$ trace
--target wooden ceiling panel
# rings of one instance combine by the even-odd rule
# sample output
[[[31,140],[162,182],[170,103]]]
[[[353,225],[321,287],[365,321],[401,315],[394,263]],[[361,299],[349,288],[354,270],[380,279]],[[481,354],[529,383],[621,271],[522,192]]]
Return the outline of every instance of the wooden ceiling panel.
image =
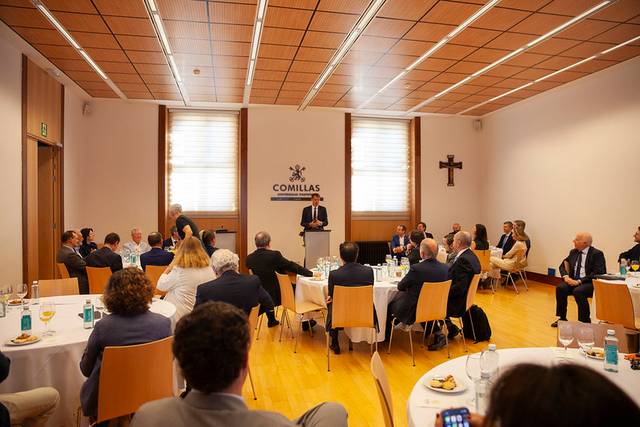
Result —
[[[127,92],[129,91],[123,91],[123,92],[127,98],[132,99],[154,99],[154,98],[150,92],[146,91],[133,91]]]
[[[425,82],[430,80],[439,73],[436,71],[428,71],[416,69],[409,71],[402,80],[410,80],[414,81]]]
[[[276,100],[276,97],[256,97],[252,95],[250,98],[250,103],[253,104],[270,105],[275,104]]]
[[[302,98],[288,98],[278,97],[276,101],[276,105],[289,105],[298,106],[302,100]]]
[[[253,87],[251,93],[251,98],[258,97],[265,98],[267,97],[272,98],[276,98],[278,94],[278,89],[260,89]]]
[[[298,45],[304,33],[304,39],[302,39],[302,46],[325,48],[338,48],[344,39],[344,34],[332,33],[313,31],[307,31],[306,33],[300,32],[299,37],[293,40],[293,45]],[[263,36],[261,44],[264,43],[264,33]]]
[[[153,37],[132,36],[122,35],[116,35],[116,37],[122,47],[127,50],[133,50],[152,51],[161,52],[162,50],[157,38]]]
[[[541,12],[553,14],[572,16],[573,17],[597,5],[602,0],[553,0],[542,8],[540,10]]]
[[[62,12],[55,13],[55,15],[65,28],[69,31],[76,31],[108,34],[110,32],[107,26],[99,15],[82,14]]]
[[[340,84],[333,84],[327,83],[322,87],[322,91],[326,93],[336,93],[343,94],[348,91],[351,87],[350,85]]]
[[[449,25],[426,23],[419,22],[405,35],[404,39],[411,40],[425,41],[438,42],[455,28],[455,26]]]
[[[305,32],[301,30],[295,30],[270,27],[264,27],[261,39],[261,44],[287,45],[288,46],[298,46]],[[335,35],[341,37],[341,35]]]
[[[420,64],[415,67],[419,70],[434,71],[443,71],[451,66],[456,63],[456,61],[447,59],[429,58],[420,63]]]
[[[161,15],[164,20],[170,19],[175,20],[202,22],[207,22],[207,17],[206,2],[202,1],[182,0],[156,0]]]
[[[259,56],[264,58],[277,59],[284,59],[291,60],[295,55],[298,47],[290,46],[264,44],[261,43],[259,51]],[[248,56],[250,52],[246,52],[246,56]]]
[[[78,85],[84,89],[97,90],[111,90],[111,89],[107,83],[103,81],[77,81]]]
[[[525,45],[536,38],[538,37],[534,35],[516,33],[508,32],[504,32],[490,42],[486,44],[486,47],[491,48],[498,49],[515,50]]]
[[[341,33],[348,33],[353,28],[359,17],[359,15],[354,15],[338,13],[324,12],[316,12],[309,27],[310,30]]]
[[[92,71],[91,72],[87,71],[68,71],[64,73],[67,75],[67,76],[75,81],[102,81],[103,79],[96,73]],[[110,77],[112,81],[116,82],[111,75]]]
[[[579,61],[575,58],[566,57],[558,56],[554,56],[549,59],[539,63],[535,67],[549,70],[558,70],[573,64]]]
[[[168,38],[178,38],[201,39],[209,40],[209,27],[208,23],[196,22],[179,21],[167,20],[163,21]]]
[[[73,47],[69,46],[49,45],[40,45],[34,44],[33,46],[41,53],[46,57],[49,58],[70,59],[81,60],[82,58]]]
[[[137,51],[129,50],[125,52],[131,61],[135,63],[158,64],[166,64],[166,59],[163,52],[155,52]],[[179,54],[175,55],[176,62],[180,62],[179,59]]]
[[[511,31],[538,35],[542,35],[567,22],[570,18],[563,16],[538,13],[535,13],[523,20],[512,28]]]
[[[527,11],[503,8],[498,6],[493,8],[486,13],[472,24],[472,27],[486,29],[504,31],[511,29],[512,27],[528,17],[532,14]]]
[[[402,71],[402,67],[385,67],[379,66],[381,67],[376,67],[367,71],[367,76],[385,78],[389,79],[394,77]]]
[[[502,78],[500,77],[491,76],[487,75],[481,75],[472,80],[471,82],[473,85],[484,86],[491,86],[502,80]]]
[[[112,34],[105,34],[82,32],[71,32],[76,41],[84,48],[89,48],[91,47],[109,49],[116,49],[120,48],[120,46]]]
[[[109,74],[113,72],[120,73],[137,73],[132,64],[128,63],[116,62],[107,62],[103,61],[103,62],[98,61],[98,64],[102,69],[105,73]]]
[[[64,72],[69,71],[89,71],[93,72],[93,69],[83,60],[59,59],[55,59],[53,58],[49,60]]]
[[[171,71],[168,65],[152,64],[135,64],[136,70],[141,74],[147,74],[168,75],[172,75]]]
[[[146,74],[140,73],[140,77],[141,76],[145,83],[150,84],[158,83],[159,84],[170,84],[174,82],[175,81],[172,75],[166,75]]]
[[[211,22],[220,23],[253,25],[256,12],[256,6],[248,4],[209,2],[209,14]]]
[[[95,8],[90,0],[46,0],[42,2],[53,12],[59,11],[80,13],[97,14],[98,12]],[[26,5],[30,3],[28,0],[24,0],[17,3],[23,3]]]
[[[529,80],[518,79],[514,78],[509,78],[495,84],[494,87],[509,89],[513,89],[521,86],[527,83],[529,83]]]
[[[471,95],[476,93],[485,88],[482,86],[477,86],[470,84],[466,84],[459,87],[452,91],[453,92],[458,93],[462,93],[467,95]]]
[[[562,38],[578,40],[587,40],[608,30],[616,26],[618,24],[611,22],[588,19],[574,25],[571,27],[563,31],[559,34]]]
[[[564,83],[575,80],[582,77],[586,76],[588,74],[584,73],[577,72],[570,70],[572,71],[566,71],[564,72],[548,78],[549,81],[562,82]]]
[[[10,26],[16,26],[36,28],[53,28],[42,14],[35,9],[4,6],[0,6],[0,19]]]
[[[235,56],[213,55],[212,59],[214,67],[229,68],[237,68],[246,67],[248,63],[248,57]]]
[[[291,65],[290,71],[299,72],[315,73],[319,73],[323,71],[325,67],[325,63],[321,62],[301,61],[295,60]]]
[[[465,58],[465,60],[478,62],[491,63],[497,60],[510,53],[510,51],[506,50],[493,49],[487,48],[481,48],[472,53]]]
[[[599,53],[615,45],[611,44],[589,42],[584,42],[561,53],[562,56],[566,56],[583,59],[595,54]]]
[[[385,18],[374,18],[367,27],[364,33],[366,35],[376,36],[381,37],[400,38],[414,25],[414,21],[409,21]]]
[[[530,68],[519,73],[513,76],[518,79],[522,79],[532,81],[530,80],[535,80],[549,74],[551,71],[544,69],[538,69]]]
[[[20,27],[12,27],[12,29],[28,42],[33,45],[41,43],[42,44],[68,46],[68,42],[62,37],[58,31],[51,29],[43,29]]]
[[[460,61],[448,69],[447,71],[459,73],[471,74],[485,67],[487,64],[483,63],[464,61]]]
[[[214,40],[246,42],[251,42],[252,32],[252,26],[221,24],[212,24],[212,32]]]
[[[470,96],[464,99],[468,102],[471,102],[477,104],[488,101],[490,98],[494,97],[486,94],[483,95],[479,94],[475,94]]]
[[[628,45],[617,49],[601,57],[601,59],[617,61],[624,61],[635,57],[640,55],[640,46]]]
[[[258,80],[254,79],[252,86],[252,95],[254,94],[254,90],[257,89],[277,89],[279,90],[283,82],[279,81],[265,80]]]
[[[140,91],[147,91],[148,87],[143,83],[134,83],[122,82],[118,84],[117,83],[118,88],[123,91],[131,92]]]
[[[306,29],[313,14],[312,10],[293,9],[269,6],[265,18],[265,27],[274,27],[303,30]]]
[[[374,52],[386,52],[393,46],[396,41],[395,39],[381,37],[367,36],[364,35],[359,37],[350,50],[358,50]]]
[[[153,95],[155,99],[159,100],[176,101],[182,101],[182,98],[180,94],[170,93],[152,92]]]
[[[603,10],[593,17],[597,19],[606,20],[617,22],[625,22],[634,17],[640,15],[640,3],[636,0],[619,0]]]
[[[589,73],[593,73],[604,69],[616,64],[618,62],[612,61],[608,61],[604,60],[594,59],[578,66],[573,68],[572,71]]]
[[[306,93],[310,88],[310,84],[309,83],[305,83],[295,82],[285,81],[281,88],[282,91],[295,91],[302,92]]]
[[[525,52],[516,56],[505,63],[505,64],[509,65],[526,67],[530,67],[543,61],[550,57],[547,55],[535,54],[533,53]]]
[[[199,39],[170,39],[169,43],[172,49],[175,53],[196,54],[205,55],[210,54],[211,50],[211,46],[209,40]]]
[[[435,5],[438,0],[387,0],[376,16],[416,21],[417,21]]]
[[[435,43],[410,40],[399,40],[389,51],[389,53],[398,54],[420,56],[425,53],[428,49],[432,47]]]
[[[432,79],[430,82],[455,84],[464,79],[467,75],[460,73],[445,72],[440,74]]]
[[[319,72],[300,72],[290,71],[286,77],[287,81],[308,82],[310,83],[315,82],[319,75]]]
[[[285,7],[299,9],[307,9],[314,10],[319,2],[316,0],[270,0],[268,4],[270,6]]]
[[[306,47],[300,47],[296,56],[296,60],[316,61],[320,61],[327,62],[331,59],[335,52],[335,49],[329,49]]]
[[[640,36],[640,25],[630,24],[622,24],[601,34],[591,39],[591,41],[598,42],[612,43],[617,44],[622,43],[633,38]],[[640,40],[638,40],[632,44],[640,45]]]
[[[370,0],[321,0],[318,6],[318,10],[323,11],[354,14],[362,14],[366,8],[370,4]]]
[[[467,98],[467,95],[460,93],[449,92],[441,97],[439,99],[447,101],[459,101],[465,98]]]
[[[459,60],[468,56],[473,52],[477,50],[475,47],[457,45],[453,44],[446,44],[438,50],[431,55],[435,58],[448,59]]]
[[[103,15],[107,15],[131,17],[137,17],[142,18],[147,17],[147,13],[143,1],[119,0],[92,0],[99,12]]]
[[[425,16],[421,18],[421,21],[426,22],[442,24],[449,24],[457,26],[464,22],[469,17],[480,9],[481,5],[475,4],[460,3],[446,0],[442,0],[433,6]]]
[[[213,67],[213,60],[210,55],[190,54],[175,54],[175,60],[178,66],[182,68],[186,68]],[[155,62],[143,61],[133,61],[140,63],[153,63]],[[167,63],[164,61],[160,63]],[[164,58],[163,54],[160,55]]]
[[[242,94],[236,95],[231,95],[221,94],[217,96],[217,101],[219,102],[230,103],[234,103],[238,104],[243,102],[243,96]]]
[[[143,83],[143,81],[139,74],[116,73],[110,73],[109,78],[115,83]]]
[[[389,67],[401,68],[405,68],[414,62],[418,58],[414,56],[399,55],[387,54],[382,57],[377,63],[376,66]]]
[[[490,76],[507,78],[522,71],[526,68],[525,67],[508,65],[502,64],[486,72],[485,75]]]
[[[543,42],[539,44],[528,50],[528,52],[532,53],[536,53],[552,55],[556,55],[576,45],[580,44],[580,42],[576,40],[571,40],[554,37]]]
[[[287,75],[286,71],[264,70],[256,69],[254,76],[254,80],[260,80],[273,81],[282,82]],[[314,80],[316,79],[312,79],[312,81]]]
[[[107,49],[91,48],[87,48],[86,51],[95,61],[100,62],[104,61],[115,62],[119,62],[130,63],[129,59],[121,49]]]
[[[543,91],[549,90],[559,86],[563,84],[559,82],[548,81],[546,80],[536,83],[534,83],[531,87],[538,90]]]
[[[292,61],[288,60],[270,59],[259,57],[257,61],[256,68],[258,70],[286,71],[290,68]]]
[[[147,84],[148,89],[152,92],[169,93],[179,93],[179,89],[177,85],[173,84],[172,85],[160,84],[149,84],[148,86]]]
[[[343,58],[341,62],[345,64],[357,64],[370,66],[376,63],[379,59],[383,57],[383,53],[376,52],[358,51],[349,51]]]
[[[148,18],[119,17],[109,16],[105,16],[104,18],[111,31],[115,34],[129,35],[142,36],[155,37],[155,32],[153,26]]]
[[[108,91],[106,90],[87,90],[87,93],[91,96],[97,98],[119,98],[119,96],[114,92],[110,89]]]
[[[502,34],[500,31],[472,28],[473,27],[468,27],[454,38],[452,42],[459,45],[465,45],[470,46],[479,47],[483,46],[497,37]]]

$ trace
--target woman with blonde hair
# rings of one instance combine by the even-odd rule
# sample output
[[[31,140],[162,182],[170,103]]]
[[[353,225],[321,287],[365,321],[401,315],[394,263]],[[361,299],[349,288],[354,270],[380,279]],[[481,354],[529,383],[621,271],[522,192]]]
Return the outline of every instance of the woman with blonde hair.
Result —
[[[514,271],[524,267],[526,264],[526,255],[527,247],[525,243],[529,238],[528,237],[522,228],[516,225],[512,232],[512,237],[515,242],[512,248],[505,254],[504,254],[502,259],[491,256],[490,261],[492,268],[500,268],[501,270]]]
[[[184,315],[192,311],[195,301],[196,290],[199,285],[217,278],[209,264],[210,260],[201,243],[196,237],[190,236],[183,240],[180,245],[172,262],[160,277],[157,284],[157,289],[166,292],[165,300],[172,303],[176,306],[176,311],[175,320],[176,322]]]

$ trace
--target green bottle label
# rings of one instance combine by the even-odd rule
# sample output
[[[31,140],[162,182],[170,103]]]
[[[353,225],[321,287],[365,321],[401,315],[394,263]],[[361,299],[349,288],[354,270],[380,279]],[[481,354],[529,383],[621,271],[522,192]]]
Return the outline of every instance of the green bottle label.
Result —
[[[84,322],[92,322],[93,320],[93,306],[92,308],[91,306],[84,309]]]
[[[26,314],[21,317],[21,331],[30,331],[32,326],[31,325],[31,315]]]

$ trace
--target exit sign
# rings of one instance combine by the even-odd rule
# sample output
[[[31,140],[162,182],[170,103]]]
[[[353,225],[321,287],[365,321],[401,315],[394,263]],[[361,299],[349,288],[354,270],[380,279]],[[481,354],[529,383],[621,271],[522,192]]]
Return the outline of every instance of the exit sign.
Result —
[[[41,122],[41,129],[40,127],[41,136],[47,137],[47,124],[43,122]]]

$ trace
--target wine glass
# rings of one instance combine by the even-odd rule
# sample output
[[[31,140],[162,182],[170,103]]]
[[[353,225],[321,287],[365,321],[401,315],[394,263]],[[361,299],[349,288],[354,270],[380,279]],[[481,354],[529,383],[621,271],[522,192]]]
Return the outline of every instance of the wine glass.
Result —
[[[0,294],[0,300],[6,304],[9,300],[11,296],[13,293],[13,289],[11,285],[6,285]]]
[[[558,340],[563,346],[565,350],[565,357],[568,353],[566,348],[572,343],[574,339],[572,326],[568,323],[558,324]]]
[[[55,316],[56,312],[55,302],[47,301],[49,302],[44,302],[40,304],[39,310],[39,314],[40,320],[45,323],[46,329],[42,336],[48,336],[53,335],[56,331],[50,330],[49,324],[50,320]]]
[[[578,331],[578,343],[586,358],[587,352],[591,350],[595,343],[594,332],[592,328],[586,327],[580,327]]]
[[[481,365],[480,367],[481,354],[479,351],[478,353],[468,354],[466,360],[466,366],[465,366],[467,377],[474,383],[480,379],[481,375]]]
[[[27,294],[28,293],[28,289],[27,285],[23,283],[24,284],[20,284],[16,285],[15,294],[19,297],[21,301],[21,306],[24,302],[24,298]]]

